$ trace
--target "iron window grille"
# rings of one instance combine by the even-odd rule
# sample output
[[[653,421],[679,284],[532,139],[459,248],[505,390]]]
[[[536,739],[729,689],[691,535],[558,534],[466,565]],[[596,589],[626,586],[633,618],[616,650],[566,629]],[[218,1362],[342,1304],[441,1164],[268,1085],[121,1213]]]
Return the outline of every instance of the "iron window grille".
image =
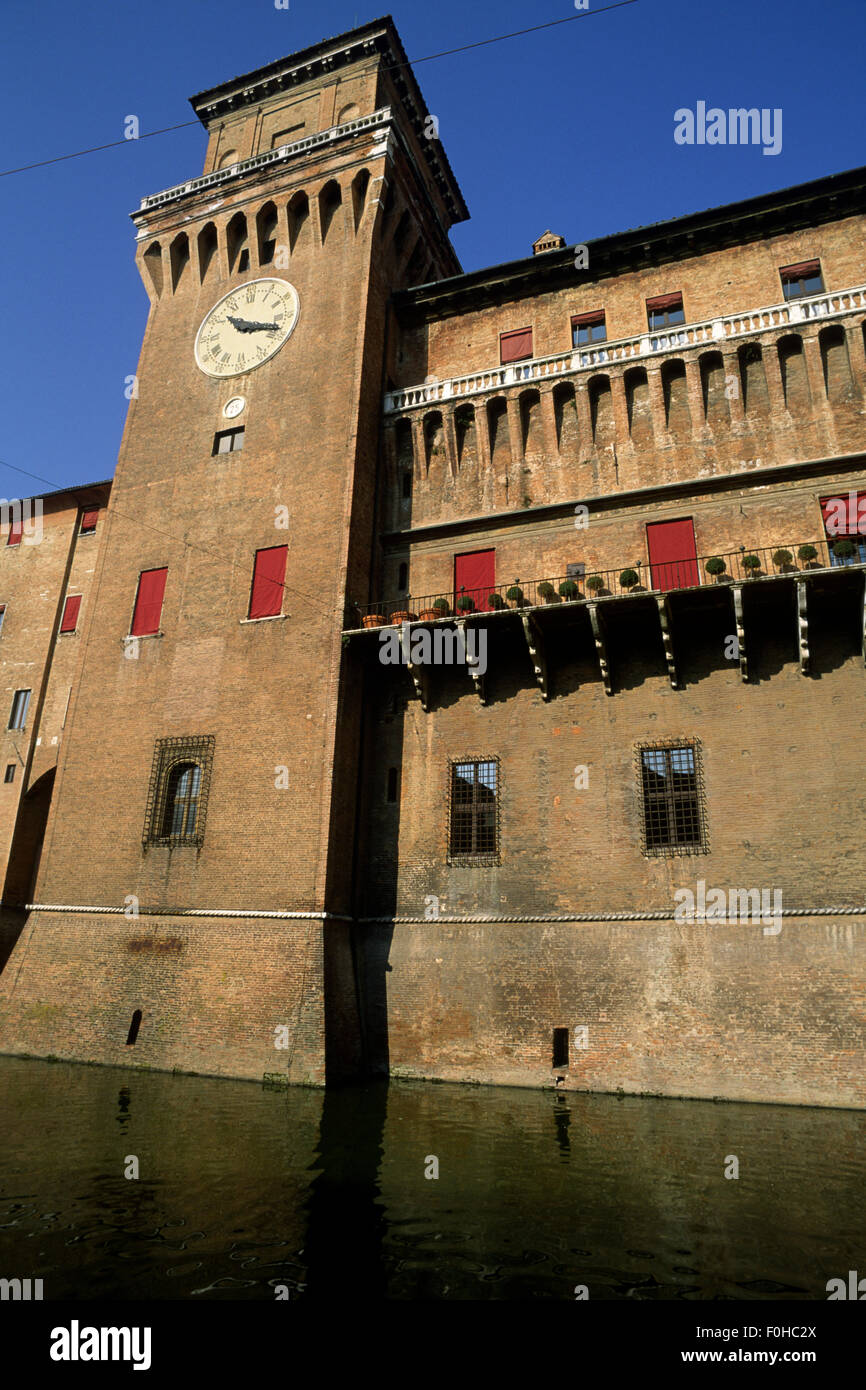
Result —
[[[142,843],[145,849],[151,845],[177,846],[192,845],[200,848],[203,842],[215,740],[214,736],[160,739],[156,741],[149,786]]]
[[[642,852],[648,856],[685,855],[708,853],[706,804],[700,743],[697,739],[673,739],[656,744],[637,745],[636,754],[641,803]]]
[[[501,781],[499,759],[468,758],[451,761],[449,768],[448,803],[449,815],[448,864],[498,865],[500,861],[500,819]]]

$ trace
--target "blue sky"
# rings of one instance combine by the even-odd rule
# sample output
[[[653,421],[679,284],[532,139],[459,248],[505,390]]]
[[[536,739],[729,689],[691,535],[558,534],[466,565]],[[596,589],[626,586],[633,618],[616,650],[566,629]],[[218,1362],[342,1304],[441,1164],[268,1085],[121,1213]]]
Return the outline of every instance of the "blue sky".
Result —
[[[593,0],[573,23],[417,64],[415,71],[472,215],[453,231],[453,241],[466,271],[524,256],[548,226],[571,243],[769,191],[865,163],[862,56],[866,27],[865,0],[835,0],[822,6],[797,0],[644,0],[601,14],[604,0]],[[148,303],[133,262],[134,230],[128,216],[140,198],[202,172],[205,132],[194,126],[0,179],[2,331],[0,345],[4,422],[0,459],[27,473],[0,468],[0,492],[7,498],[112,476],[127,407],[123,379],[136,368]],[[2,170],[120,139],[126,115],[136,114],[143,133],[193,119],[187,96],[381,15],[386,6],[292,0],[287,11],[266,0],[148,0],[148,4],[43,2],[5,7],[0,93]],[[394,1],[391,10],[411,60],[576,13],[572,0]],[[704,101],[708,106],[782,108],[782,152],[768,157],[759,146],[680,146],[673,139],[674,111]]]

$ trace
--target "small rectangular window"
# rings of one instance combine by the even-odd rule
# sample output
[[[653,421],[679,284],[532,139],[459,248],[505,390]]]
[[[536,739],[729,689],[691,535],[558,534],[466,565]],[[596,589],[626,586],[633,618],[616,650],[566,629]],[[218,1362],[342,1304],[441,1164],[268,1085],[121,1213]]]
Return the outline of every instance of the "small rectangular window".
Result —
[[[816,259],[779,268],[785,301],[824,292],[824,285],[820,262]]]
[[[569,1063],[569,1047],[568,1028],[564,1027],[553,1028],[553,1053],[552,1064],[554,1068],[567,1068]]]
[[[654,854],[674,851],[699,852],[705,848],[701,809],[701,793],[699,751],[695,742],[680,745],[644,746],[639,748],[645,853]]]
[[[243,426],[233,429],[217,432],[214,437],[212,456],[239,451],[243,446],[245,430]]]
[[[606,340],[606,328],[605,311],[601,310],[572,316],[572,342],[574,347],[586,345]]]
[[[4,781],[11,784],[14,780],[15,772],[15,764],[13,763],[7,765],[5,771],[5,776]]]
[[[96,530],[99,513],[98,509],[85,511],[82,515],[80,529],[80,534],[92,534]]]
[[[533,357],[533,336],[532,327],[500,334],[500,361],[502,365]]]
[[[22,689],[15,692],[10,713],[9,730],[21,730],[25,728],[31,693],[31,689]]]
[[[60,628],[60,633],[74,632],[77,627],[78,616],[81,603],[82,595],[69,595],[66,600]]]
[[[284,584],[288,547],[284,545],[256,551],[248,617],[254,619],[282,614]]]
[[[462,861],[497,863],[499,852],[499,766],[496,760],[481,761],[462,761],[452,763],[450,773],[450,803],[449,862]]]
[[[141,572],[130,634],[134,636],[158,634],[160,628],[161,614],[168,570],[163,568]]]
[[[671,325],[680,324],[685,321],[682,292],[655,297],[646,301],[649,330],[657,330]]]

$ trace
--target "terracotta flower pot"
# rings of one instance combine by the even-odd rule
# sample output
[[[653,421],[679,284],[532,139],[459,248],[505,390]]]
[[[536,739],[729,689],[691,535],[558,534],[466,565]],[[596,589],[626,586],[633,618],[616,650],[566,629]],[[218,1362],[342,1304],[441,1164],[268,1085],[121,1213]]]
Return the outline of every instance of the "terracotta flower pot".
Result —
[[[389,620],[389,624],[398,625],[406,621],[417,621],[417,614],[402,610],[392,614]]]
[[[437,621],[441,616],[445,616],[437,609],[422,609],[419,614],[419,620],[424,621]]]
[[[385,619],[384,615],[378,614],[368,614],[363,616],[362,621],[364,628],[373,628],[385,625]]]

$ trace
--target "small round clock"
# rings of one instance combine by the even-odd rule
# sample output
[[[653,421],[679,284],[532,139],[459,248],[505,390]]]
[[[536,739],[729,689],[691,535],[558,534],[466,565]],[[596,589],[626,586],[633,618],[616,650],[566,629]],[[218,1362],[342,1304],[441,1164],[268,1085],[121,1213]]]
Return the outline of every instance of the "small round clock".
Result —
[[[248,372],[261,365],[276,354],[294,330],[299,316],[299,297],[294,287],[286,281],[273,278],[265,278],[247,282],[223,296],[206,315],[198,331],[195,342],[195,360],[200,369],[210,377],[225,378]]]

